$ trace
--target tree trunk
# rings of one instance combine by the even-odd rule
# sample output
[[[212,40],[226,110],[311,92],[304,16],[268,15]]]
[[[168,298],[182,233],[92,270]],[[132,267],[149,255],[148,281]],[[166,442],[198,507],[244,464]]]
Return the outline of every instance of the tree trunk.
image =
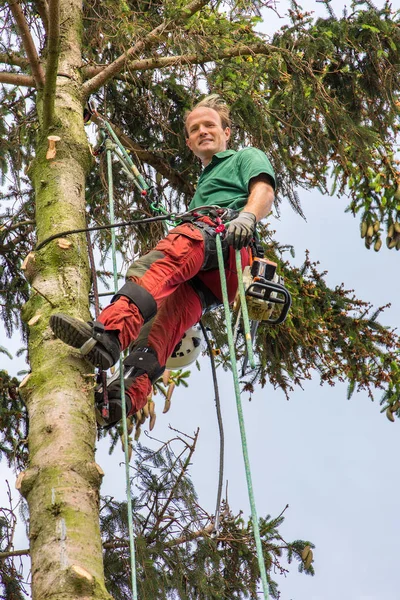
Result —
[[[94,460],[95,426],[92,389],[93,383],[92,370],[80,355],[54,338],[48,325],[51,312],[66,312],[84,319],[88,318],[88,296],[90,281],[85,235],[68,236],[67,244],[56,240],[30,256],[26,266],[27,276],[32,285],[32,295],[23,312],[24,320],[29,324],[29,355],[32,371],[20,388],[28,406],[30,424],[29,439],[30,462],[28,470],[18,476],[17,486],[28,501],[30,514],[30,540],[33,599],[42,600],[52,597],[58,600],[77,598],[110,599],[105,589],[98,512],[99,494],[102,472]],[[85,177],[90,165],[90,154],[82,120],[83,102],[81,91],[81,49],[82,9],[79,0],[60,0],[60,51],[54,111],[55,118],[49,131],[43,127],[45,107],[43,97],[38,100],[39,127],[36,154],[29,172],[35,190],[37,234],[39,243],[56,232],[85,227]],[[54,158],[46,158],[49,134],[60,136]]]

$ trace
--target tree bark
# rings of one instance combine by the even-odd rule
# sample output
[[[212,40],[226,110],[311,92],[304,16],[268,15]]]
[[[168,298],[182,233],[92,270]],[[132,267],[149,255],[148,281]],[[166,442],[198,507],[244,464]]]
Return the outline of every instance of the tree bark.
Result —
[[[105,588],[98,511],[102,469],[93,461],[96,432],[93,404],[91,368],[78,353],[55,339],[48,325],[51,312],[67,312],[83,319],[89,318],[88,303],[90,278],[85,234],[68,237],[72,244],[66,248],[56,240],[31,256],[29,276],[34,291],[22,314],[29,327],[29,353],[32,371],[20,386],[28,408],[30,424],[29,439],[30,467],[18,476],[17,487],[28,501],[30,514],[30,551],[32,563],[32,592],[34,600],[111,599]],[[51,133],[61,138],[56,147],[56,156],[50,160],[46,159],[48,129],[43,126],[43,97],[39,96],[38,109],[40,124],[35,158],[29,172],[35,192],[37,236],[39,242],[58,231],[85,227],[85,179],[91,159],[83,124],[83,103],[80,77],[82,16],[80,0],[60,0],[60,39],[59,70],[63,75],[57,77],[55,89],[54,119]]]

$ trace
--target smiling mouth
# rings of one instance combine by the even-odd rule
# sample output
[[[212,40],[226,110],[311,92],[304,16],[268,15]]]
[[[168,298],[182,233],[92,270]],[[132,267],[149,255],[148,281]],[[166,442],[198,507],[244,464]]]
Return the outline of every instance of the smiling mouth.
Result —
[[[214,140],[209,139],[205,139],[201,141],[200,141],[199,145],[202,145],[204,143],[211,142]]]

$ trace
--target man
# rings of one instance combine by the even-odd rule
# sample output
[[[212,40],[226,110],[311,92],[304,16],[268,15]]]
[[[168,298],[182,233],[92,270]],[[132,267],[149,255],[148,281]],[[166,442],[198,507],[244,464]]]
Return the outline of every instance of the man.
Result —
[[[134,349],[124,361],[127,414],[132,415],[145,405],[153,383],[164,371],[166,362],[187,329],[200,320],[203,311],[220,304],[222,298],[215,242],[215,224],[211,217],[205,216],[196,221],[182,224],[175,228],[151,251],[133,263],[128,270],[126,282],[94,324],[88,324],[67,315],[58,314],[51,316],[50,325],[55,335],[66,343],[84,352],[91,364],[105,370],[116,363],[122,351],[135,342]],[[233,301],[237,287],[235,249],[241,249],[242,267],[249,263],[247,247],[253,236],[256,223],[270,212],[274,197],[274,172],[265,154],[254,148],[246,148],[237,152],[227,149],[230,133],[229,109],[217,95],[210,95],[200,102],[185,115],[185,132],[187,146],[201,161],[204,168],[189,208],[215,205],[240,211],[237,217],[230,221],[223,243],[223,250],[229,300]],[[117,423],[122,415],[119,381],[115,381],[107,387],[109,409],[108,426]],[[102,402],[101,394],[97,394],[96,400],[98,407]]]

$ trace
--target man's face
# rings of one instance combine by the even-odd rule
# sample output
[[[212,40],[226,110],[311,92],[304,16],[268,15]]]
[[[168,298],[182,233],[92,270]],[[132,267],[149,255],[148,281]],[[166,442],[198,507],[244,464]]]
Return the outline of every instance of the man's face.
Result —
[[[213,155],[226,149],[230,135],[230,131],[229,127],[223,128],[219,114],[213,109],[205,107],[200,107],[193,110],[189,115],[186,122],[186,127],[188,136],[186,140],[187,145],[198,158],[200,158],[204,166],[208,165]]]

